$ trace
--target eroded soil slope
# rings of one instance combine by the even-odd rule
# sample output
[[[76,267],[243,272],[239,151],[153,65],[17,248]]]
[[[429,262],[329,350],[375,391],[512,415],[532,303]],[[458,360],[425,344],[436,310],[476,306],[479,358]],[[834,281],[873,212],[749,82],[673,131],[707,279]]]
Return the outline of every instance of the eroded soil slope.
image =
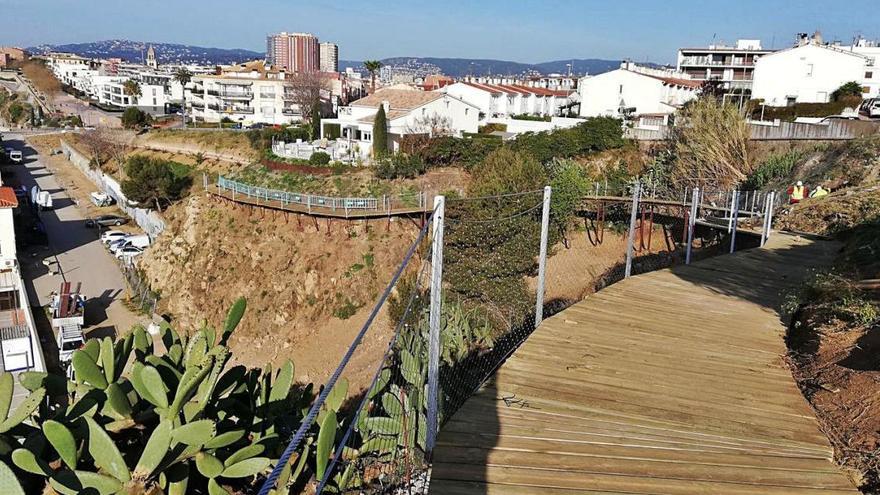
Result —
[[[334,220],[327,234],[327,220],[320,220],[318,233],[313,219],[275,216],[269,211],[245,209],[198,194],[166,211],[168,228],[144,257],[141,264],[153,288],[162,294],[162,309],[178,321],[178,328],[193,328],[204,319],[219,326],[227,309],[236,298],[243,295],[249,301],[247,314],[231,341],[235,359],[244,365],[255,366],[281,362],[289,357],[295,361],[297,378],[304,381],[323,381],[342,356],[417,234],[418,227],[409,221],[358,223]],[[390,330],[383,316],[375,330],[369,334],[363,350],[356,357],[353,375],[374,367],[388,340]]]

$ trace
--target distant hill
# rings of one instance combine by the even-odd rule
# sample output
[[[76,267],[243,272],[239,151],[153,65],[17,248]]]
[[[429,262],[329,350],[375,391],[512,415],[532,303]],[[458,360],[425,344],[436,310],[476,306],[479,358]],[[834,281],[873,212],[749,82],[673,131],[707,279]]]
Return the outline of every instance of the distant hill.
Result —
[[[383,64],[387,66],[410,67],[419,65],[428,66],[436,66],[444,74],[454,77],[459,77],[469,75],[518,75],[533,72],[538,72],[544,74],[557,73],[564,74],[568,73],[568,64],[572,64],[572,73],[580,75],[587,74],[595,75],[613,70],[620,66],[620,60],[588,59],[576,59],[545,62],[533,64],[490,59],[439,58],[427,57],[395,57],[381,60]],[[339,64],[341,69],[348,67],[362,69],[362,62],[356,61],[340,60]]]
[[[26,49],[35,54],[45,54],[51,52],[68,52],[90,58],[119,58],[132,62],[142,62],[148,46],[152,45],[155,50],[160,64],[188,63],[201,65],[230,64],[238,63],[250,60],[263,58],[266,54],[242,49],[232,49],[210,48],[179,44],[156,42],[145,42],[126,40],[107,40],[98,42],[54,45],[42,45]]]

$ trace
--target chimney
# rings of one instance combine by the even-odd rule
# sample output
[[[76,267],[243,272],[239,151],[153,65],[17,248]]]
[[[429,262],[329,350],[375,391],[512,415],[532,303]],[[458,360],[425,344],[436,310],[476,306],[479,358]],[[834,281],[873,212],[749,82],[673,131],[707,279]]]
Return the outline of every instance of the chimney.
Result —
[[[382,105],[385,110],[386,114],[390,111],[391,107],[390,106],[390,101],[384,100],[383,102],[382,100]]]

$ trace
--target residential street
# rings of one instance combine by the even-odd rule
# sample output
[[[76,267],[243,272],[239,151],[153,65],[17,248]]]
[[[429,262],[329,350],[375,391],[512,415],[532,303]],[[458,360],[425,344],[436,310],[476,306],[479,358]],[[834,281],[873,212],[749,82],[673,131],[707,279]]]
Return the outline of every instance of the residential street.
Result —
[[[81,281],[83,295],[87,296],[86,331],[88,337],[100,337],[127,332],[133,324],[146,321],[145,317],[137,315],[128,309],[123,301],[126,289],[125,281],[115,259],[102,245],[98,239],[96,230],[85,228],[85,207],[77,205],[60,184],[52,170],[46,167],[48,160],[22,141],[22,136],[14,134],[5,134],[3,145],[22,150],[26,164],[16,170],[16,179],[29,190],[35,184],[52,195],[55,209],[39,213],[48,237],[49,247],[28,246],[19,250],[19,258],[31,301],[44,306],[49,303],[51,290],[57,291],[63,281],[70,281],[74,287]],[[57,257],[60,273],[54,276],[43,263],[44,258]],[[53,345],[43,349],[48,358],[54,349]],[[43,318],[35,314],[37,321]]]

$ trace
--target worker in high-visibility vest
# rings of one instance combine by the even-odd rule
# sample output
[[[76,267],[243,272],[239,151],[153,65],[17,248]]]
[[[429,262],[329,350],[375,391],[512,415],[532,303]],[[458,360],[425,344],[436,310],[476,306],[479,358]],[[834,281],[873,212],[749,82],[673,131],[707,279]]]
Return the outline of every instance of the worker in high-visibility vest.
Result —
[[[794,204],[798,203],[806,197],[807,197],[807,188],[804,186],[802,181],[797,181],[796,185],[788,189],[788,192],[790,200],[790,204]]]
[[[830,192],[821,185],[818,185],[814,191],[810,193],[809,197],[812,198],[820,198],[828,195],[829,193]]]

